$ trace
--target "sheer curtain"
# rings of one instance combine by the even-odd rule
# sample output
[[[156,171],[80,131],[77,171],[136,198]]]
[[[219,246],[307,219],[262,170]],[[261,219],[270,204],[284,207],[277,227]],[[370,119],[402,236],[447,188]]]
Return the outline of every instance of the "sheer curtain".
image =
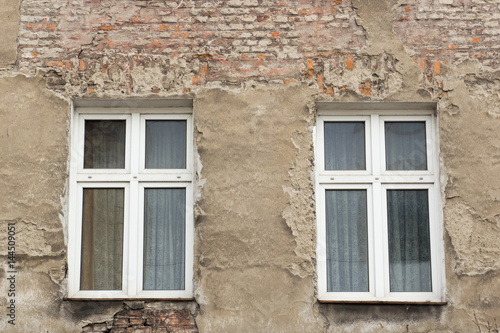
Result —
[[[327,290],[333,292],[365,292],[369,290],[368,281],[368,253],[367,216],[367,194],[366,190],[326,190],[326,232],[327,254]]]
[[[387,218],[389,238],[390,289],[394,292],[424,292],[432,290],[431,281],[431,269],[428,191],[429,190],[387,190]],[[427,170],[426,137],[425,122],[385,122],[386,170]]]
[[[325,144],[325,170],[366,170],[365,153],[365,122],[325,122],[324,128]]]
[[[432,291],[431,280],[431,269],[430,246],[428,190],[387,190],[387,212],[389,240],[390,284],[390,288],[392,292],[428,292]]]
[[[143,285],[144,290],[177,290],[184,289],[185,255],[185,214],[186,192],[185,188],[149,188],[145,190],[144,223],[144,252]],[[186,167],[186,140],[187,122],[183,120],[146,120],[146,169],[181,169]]]
[[[386,157],[386,170],[427,170],[426,141],[425,122],[385,122],[385,135]]]
[[[186,133],[187,129],[185,120],[146,120],[146,168],[151,169],[182,169],[186,167]]]
[[[185,188],[149,188],[145,189],[144,236],[144,249],[143,286],[144,290],[177,290],[184,289],[185,255],[185,212],[186,192]]]
[[[123,238],[124,206],[124,188],[84,188],[83,193],[82,243],[81,278],[80,288],[83,290],[120,290],[122,286]]]

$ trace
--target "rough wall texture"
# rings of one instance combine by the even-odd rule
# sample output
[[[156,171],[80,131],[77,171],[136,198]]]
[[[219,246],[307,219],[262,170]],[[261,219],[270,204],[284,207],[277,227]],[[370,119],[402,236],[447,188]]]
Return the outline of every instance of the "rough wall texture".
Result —
[[[354,1],[294,0],[161,1],[101,0],[25,0],[0,2],[5,24],[12,32],[0,38],[0,200],[2,228],[0,238],[2,260],[6,259],[6,223],[15,221],[18,229],[18,314],[16,327],[0,320],[1,332],[70,332],[93,331],[130,332],[458,332],[497,332],[500,321],[500,209],[500,141],[497,129],[500,124],[500,73],[498,69],[500,2],[495,0]],[[66,286],[67,170],[71,98],[165,98],[174,97],[194,98],[195,142],[201,164],[195,227],[195,299],[191,302],[81,302],[63,300]],[[315,227],[313,131],[316,101],[433,101],[439,104],[440,150],[446,262],[447,306],[319,304],[315,297]],[[6,308],[6,267],[1,268],[0,307]]]
[[[20,13],[19,12],[20,4],[21,0],[0,0],[0,16],[2,19],[2,32],[0,35],[0,69],[14,65],[17,57],[17,44],[16,42],[18,34]]]

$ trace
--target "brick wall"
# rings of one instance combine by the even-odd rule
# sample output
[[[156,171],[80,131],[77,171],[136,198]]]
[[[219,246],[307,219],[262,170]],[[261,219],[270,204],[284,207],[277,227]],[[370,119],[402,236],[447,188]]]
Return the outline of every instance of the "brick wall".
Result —
[[[78,0],[69,2],[52,0],[25,2],[22,7],[19,62],[22,71],[32,71],[36,68],[51,68],[65,77],[59,88],[66,84],[80,86],[82,80],[89,83],[82,92],[103,91],[104,84],[126,94],[168,91],[180,81],[186,88],[211,82],[236,83],[251,79],[258,81],[284,81],[309,79],[311,75],[311,58],[341,56],[343,62],[352,61],[352,53],[364,46],[365,40],[363,30],[355,22],[356,15],[350,1],[265,1],[261,0],[201,1],[184,1],[180,8],[175,8],[180,1],[141,1],[111,0],[98,1]],[[150,68],[151,74],[164,76],[148,87],[133,87],[133,70],[137,68]],[[93,80],[91,73],[100,72],[100,81]]]
[[[483,64],[497,69],[500,64],[500,2],[493,0],[436,0],[434,1],[423,1],[403,3],[398,9],[396,20],[394,24],[395,31],[400,35],[406,47],[412,50],[416,53],[415,57],[423,61],[440,61],[446,63],[455,63],[470,59],[476,59]]]
[[[89,324],[83,328],[83,332],[88,333],[106,332],[111,333],[198,333],[193,314],[186,310],[124,310],[115,315],[112,324],[100,323]]]
[[[193,87],[213,82],[223,84],[237,84],[250,80],[264,82],[318,81],[318,88],[324,93],[333,95],[342,89],[343,84],[325,86],[321,75],[325,61],[343,70],[350,70],[366,43],[365,30],[356,23],[357,13],[351,1],[299,0],[278,1],[258,0],[195,1],[185,0],[178,9],[179,1],[77,0],[69,2],[58,0],[24,1],[21,10],[21,31],[19,41],[18,63],[22,72],[33,72],[38,68],[52,69],[60,78],[53,85],[55,89],[72,91],[73,94],[100,93],[111,90],[127,94],[161,93],[175,91],[186,93]],[[393,28],[406,47],[414,52],[414,59],[429,75],[440,74],[442,64],[455,63],[468,59],[477,59],[485,65],[497,68],[500,63],[499,56],[500,17],[498,0],[428,0],[401,4],[397,9]],[[149,71],[150,78],[144,86],[137,85],[134,70]],[[361,83],[363,87],[354,87],[360,94],[371,95],[371,84]]]

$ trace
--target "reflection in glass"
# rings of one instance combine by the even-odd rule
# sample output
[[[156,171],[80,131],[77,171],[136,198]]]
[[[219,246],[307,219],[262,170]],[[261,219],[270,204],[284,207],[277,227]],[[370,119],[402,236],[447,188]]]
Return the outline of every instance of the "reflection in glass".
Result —
[[[125,131],[126,120],[85,120],[85,133],[84,156],[84,168],[104,169],[109,168],[125,168]]]
[[[325,122],[324,130],[325,136],[325,170],[366,170],[365,153],[365,122]]]
[[[391,292],[428,292],[432,291],[431,280],[431,265],[430,242],[429,219],[428,190],[387,190],[387,200],[389,247],[390,288]]]
[[[425,122],[385,122],[385,136],[386,158],[386,170],[427,170],[426,141]]]
[[[330,292],[366,292],[369,290],[368,279],[368,249],[367,214],[367,194],[366,190],[326,190],[326,223],[327,289]]]
[[[185,188],[149,188],[145,189],[144,220],[144,243],[143,286],[144,290],[184,290],[185,258],[185,212],[186,192]]]
[[[123,240],[124,212],[124,188],[84,188],[83,193],[82,239],[81,276],[80,289],[85,290],[121,290],[122,284]]]
[[[184,120],[146,120],[146,168],[159,169],[182,169],[186,168],[186,125],[188,123]]]

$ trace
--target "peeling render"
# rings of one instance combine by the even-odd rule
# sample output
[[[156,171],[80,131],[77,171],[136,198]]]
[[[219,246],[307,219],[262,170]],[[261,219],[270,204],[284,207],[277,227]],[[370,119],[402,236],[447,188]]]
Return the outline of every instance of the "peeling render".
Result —
[[[0,39],[0,259],[7,261],[5,225],[15,222],[17,233],[17,326],[0,321],[1,332],[476,332],[499,332],[500,319],[500,210],[500,141],[498,133],[500,118],[500,77],[498,57],[500,6],[496,0],[352,1],[253,0],[223,1],[150,1],[27,0],[0,2],[0,12],[5,29]],[[316,221],[314,195],[314,134],[317,101],[344,102],[433,102],[438,103],[447,305],[320,304],[317,300]],[[184,98],[193,100],[196,175],[194,301],[67,301],[67,188],[71,99],[131,99]],[[7,308],[7,269],[0,267],[0,308]]]

